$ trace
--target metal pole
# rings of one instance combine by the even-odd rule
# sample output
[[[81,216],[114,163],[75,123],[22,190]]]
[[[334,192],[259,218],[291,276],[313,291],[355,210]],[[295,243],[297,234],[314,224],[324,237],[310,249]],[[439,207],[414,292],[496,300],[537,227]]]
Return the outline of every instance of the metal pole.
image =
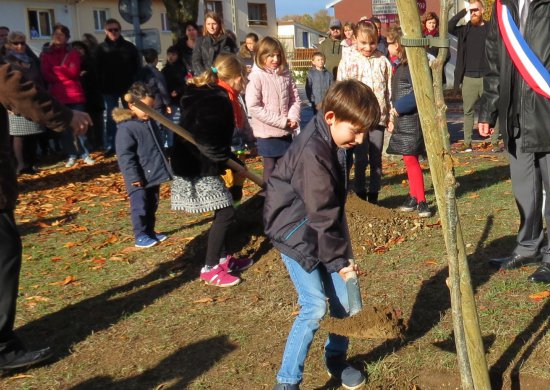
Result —
[[[139,15],[139,5],[138,0],[132,0],[131,2],[132,20],[135,39],[135,43],[138,50],[141,51],[143,48],[143,42],[141,34],[140,22]]]

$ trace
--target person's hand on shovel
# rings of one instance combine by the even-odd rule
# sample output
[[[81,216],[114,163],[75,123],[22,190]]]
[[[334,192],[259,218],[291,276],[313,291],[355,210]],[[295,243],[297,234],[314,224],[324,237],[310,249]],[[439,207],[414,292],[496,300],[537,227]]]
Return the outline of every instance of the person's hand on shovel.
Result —
[[[350,265],[341,269],[338,272],[344,281],[346,281],[351,277],[355,277],[360,274],[359,268],[357,264],[353,263],[350,264]]]

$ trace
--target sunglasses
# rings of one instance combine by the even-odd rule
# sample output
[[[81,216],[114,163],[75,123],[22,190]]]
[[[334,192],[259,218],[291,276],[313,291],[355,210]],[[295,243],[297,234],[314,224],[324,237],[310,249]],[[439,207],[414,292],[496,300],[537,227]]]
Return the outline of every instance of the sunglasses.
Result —
[[[480,11],[480,9],[478,8],[472,8],[469,10],[471,13]]]
[[[25,42],[18,41],[16,42],[10,42],[12,45],[17,46],[23,46],[27,43]]]
[[[107,31],[112,33],[116,33],[120,32],[120,29],[116,28],[110,28],[112,29],[107,29]]]

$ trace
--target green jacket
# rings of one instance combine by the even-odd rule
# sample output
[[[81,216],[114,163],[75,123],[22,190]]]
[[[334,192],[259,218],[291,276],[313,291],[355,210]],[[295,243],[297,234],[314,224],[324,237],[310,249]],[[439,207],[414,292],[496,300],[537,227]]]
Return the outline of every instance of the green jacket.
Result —
[[[334,40],[328,36],[319,46],[319,51],[325,55],[326,59],[325,66],[333,75],[333,79],[336,80],[337,72],[339,63],[342,55],[341,50],[341,40]]]

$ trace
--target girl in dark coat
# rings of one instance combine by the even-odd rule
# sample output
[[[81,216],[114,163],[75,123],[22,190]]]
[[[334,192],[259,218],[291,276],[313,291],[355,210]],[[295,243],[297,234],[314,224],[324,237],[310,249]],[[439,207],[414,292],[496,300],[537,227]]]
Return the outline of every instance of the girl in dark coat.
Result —
[[[199,75],[210,68],[218,55],[222,52],[233,53],[237,53],[238,49],[235,41],[226,31],[223,25],[223,21],[216,12],[206,12],[203,30],[203,35],[197,39],[193,52],[193,69],[195,75]]]
[[[388,35],[388,49],[391,56],[398,59],[392,81],[392,107],[388,131],[392,133],[387,150],[388,154],[402,155],[407,171],[409,186],[409,195],[403,205],[398,208],[402,211],[418,211],[418,215],[423,218],[430,217],[431,213],[426,201],[423,175],[419,161],[419,157],[425,149],[409,68],[404,48],[400,43],[402,34],[400,28],[393,28]]]
[[[205,263],[199,278],[207,284],[223,287],[233,286],[240,282],[240,278],[230,272],[244,270],[252,265],[252,260],[245,258],[236,259],[225,252],[226,236],[230,225],[234,218],[233,199],[220,176],[225,172],[226,161],[231,158],[238,160],[231,152],[230,148],[236,121],[242,113],[236,110],[239,106],[236,96],[244,87],[246,80],[246,71],[244,66],[235,55],[223,54],[217,58],[212,68],[200,75],[190,80],[181,102],[181,125],[193,135],[197,143],[197,147],[178,136],[174,136],[174,144],[171,157],[171,162],[175,177],[172,187],[172,208],[192,213],[201,213],[214,211],[214,219],[209,233]],[[227,86],[235,91],[228,94]]]

